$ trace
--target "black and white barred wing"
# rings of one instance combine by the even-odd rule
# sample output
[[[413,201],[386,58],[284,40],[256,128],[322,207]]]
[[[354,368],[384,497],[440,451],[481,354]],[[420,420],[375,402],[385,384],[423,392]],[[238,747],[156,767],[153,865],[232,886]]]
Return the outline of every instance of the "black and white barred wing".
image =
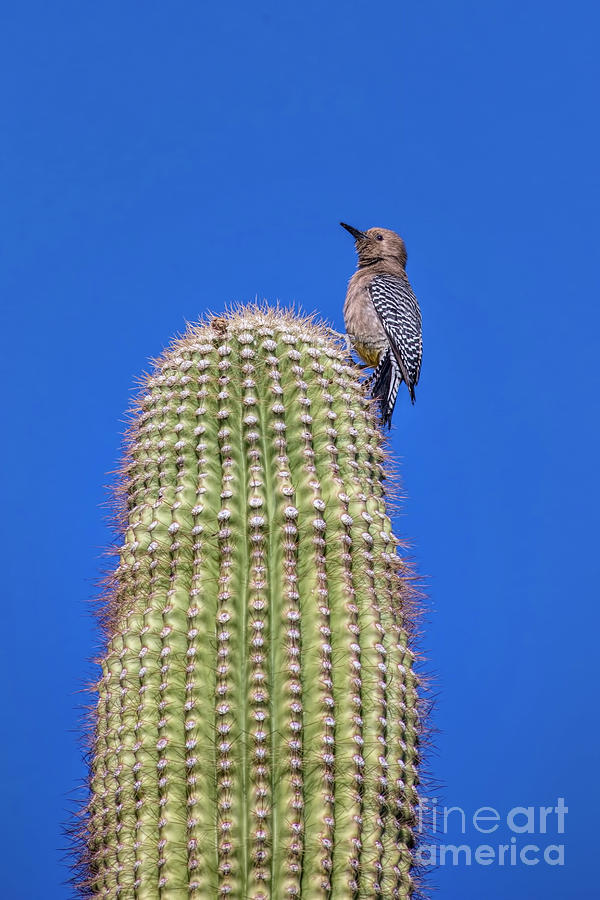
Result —
[[[382,426],[391,428],[391,421],[399,389],[403,380],[403,376],[388,346],[369,381],[372,396],[380,405]]]
[[[407,278],[384,274],[373,277],[369,289],[373,304],[388,338],[394,358],[407,385],[413,403],[415,398],[414,389],[419,379],[422,356],[422,323],[419,305]]]

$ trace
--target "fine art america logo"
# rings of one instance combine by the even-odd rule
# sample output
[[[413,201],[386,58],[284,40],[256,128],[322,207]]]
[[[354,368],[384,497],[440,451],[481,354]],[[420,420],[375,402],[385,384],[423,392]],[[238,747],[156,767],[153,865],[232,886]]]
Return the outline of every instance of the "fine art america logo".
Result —
[[[470,813],[460,806],[440,807],[436,799],[424,798],[417,810],[417,829],[424,837],[415,854],[416,863],[423,866],[464,865],[534,866],[540,864],[564,866],[564,845],[557,836],[565,833],[565,815],[569,812],[563,798],[559,796],[555,806],[516,806],[504,812],[490,806],[483,806]]]

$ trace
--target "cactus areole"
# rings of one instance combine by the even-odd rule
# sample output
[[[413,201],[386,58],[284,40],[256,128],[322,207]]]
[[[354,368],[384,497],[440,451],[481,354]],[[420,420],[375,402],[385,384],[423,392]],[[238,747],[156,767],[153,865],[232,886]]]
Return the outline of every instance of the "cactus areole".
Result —
[[[91,897],[245,900],[407,898],[414,892],[413,867],[419,724],[408,611],[412,595],[410,573],[398,552],[384,500],[382,439],[371,404],[337,334],[311,320],[273,309],[244,308],[190,328],[159,359],[139,395],[128,438],[119,493],[123,539],[118,567],[111,578],[105,612],[106,642],[93,725],[89,798],[84,813],[81,893]]]

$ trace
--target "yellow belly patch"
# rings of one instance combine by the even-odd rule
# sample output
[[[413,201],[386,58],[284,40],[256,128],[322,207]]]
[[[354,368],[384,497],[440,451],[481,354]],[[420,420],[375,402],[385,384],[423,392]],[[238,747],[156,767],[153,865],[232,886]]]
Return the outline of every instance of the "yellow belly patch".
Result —
[[[383,347],[371,343],[367,344],[361,342],[353,341],[353,346],[357,353],[366,364],[371,367],[376,367],[381,356]]]

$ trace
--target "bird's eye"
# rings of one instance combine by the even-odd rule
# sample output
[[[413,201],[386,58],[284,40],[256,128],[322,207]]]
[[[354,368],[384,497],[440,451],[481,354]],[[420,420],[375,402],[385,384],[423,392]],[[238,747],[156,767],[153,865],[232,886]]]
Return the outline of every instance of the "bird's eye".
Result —
[[[377,234],[376,237],[377,240],[382,241],[383,239],[383,235],[379,234]]]

